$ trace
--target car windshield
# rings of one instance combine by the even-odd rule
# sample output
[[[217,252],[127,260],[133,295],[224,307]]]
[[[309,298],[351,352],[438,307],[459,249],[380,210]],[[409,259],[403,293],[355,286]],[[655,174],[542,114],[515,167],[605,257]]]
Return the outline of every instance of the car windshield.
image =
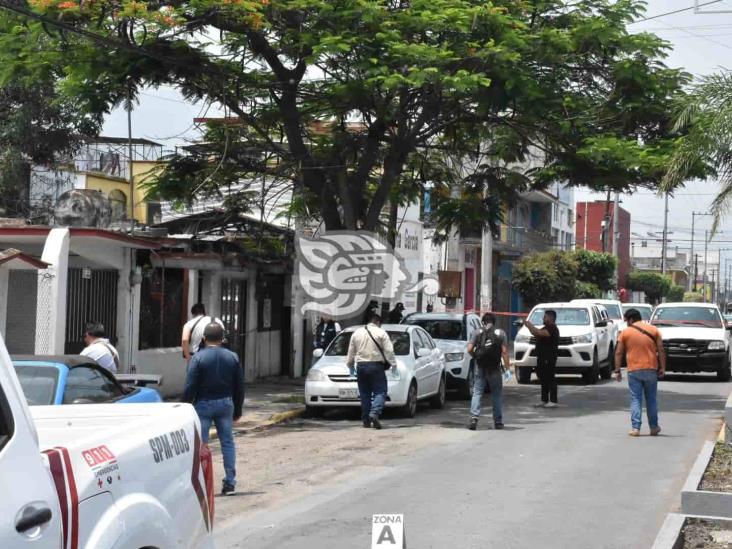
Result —
[[[557,314],[556,324],[559,326],[574,325],[590,325],[590,319],[588,310],[584,308],[560,308],[554,309]],[[533,324],[542,325],[543,323],[543,317],[546,309],[542,308],[536,308],[531,314],[529,319]]]
[[[466,340],[463,321],[459,320],[427,318],[414,318],[410,317],[403,321],[407,324],[418,325],[427,331],[434,339],[453,340]]]
[[[325,352],[325,356],[346,356],[348,352],[348,348],[351,337],[354,332],[341,332],[332,342]],[[388,333],[393,345],[395,355],[408,355],[410,352],[410,338],[408,332],[395,332],[389,331]]]
[[[714,307],[658,307],[653,315],[652,324],[660,326],[677,326],[681,325],[695,327],[693,326],[703,327],[722,328],[722,323],[719,311]]]
[[[608,315],[610,319],[618,320],[623,318],[620,307],[616,304],[600,303],[607,311]]]
[[[645,307],[629,305],[622,305],[623,313],[624,313],[631,309],[635,309],[639,311],[641,318],[645,321],[650,320],[652,311],[652,307]]]
[[[54,403],[59,371],[54,367],[27,365],[15,364],[15,369],[25,396],[29,405],[50,405]]]

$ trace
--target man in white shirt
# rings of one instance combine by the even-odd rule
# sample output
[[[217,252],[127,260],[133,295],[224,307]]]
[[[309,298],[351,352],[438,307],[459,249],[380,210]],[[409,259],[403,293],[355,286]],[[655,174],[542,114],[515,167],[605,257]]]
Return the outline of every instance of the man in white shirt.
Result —
[[[87,346],[82,350],[80,354],[93,359],[101,366],[115,374],[119,371],[119,353],[105,337],[105,333],[104,326],[100,323],[93,322],[86,325],[84,333],[84,340]]]
[[[199,349],[203,340],[204,330],[207,325],[215,322],[225,329],[225,327],[221,320],[206,315],[205,306],[201,303],[196,303],[191,309],[192,318],[183,326],[181,342],[184,357],[188,362]]]
[[[382,425],[379,418],[384,408],[388,387],[386,376],[386,371],[392,367],[396,368],[396,361],[392,342],[387,333],[381,329],[381,317],[374,312],[369,323],[355,331],[350,340],[346,364],[350,369],[356,364],[359,393],[361,401],[362,419],[364,427],[368,428],[372,426],[376,429],[381,429]]]

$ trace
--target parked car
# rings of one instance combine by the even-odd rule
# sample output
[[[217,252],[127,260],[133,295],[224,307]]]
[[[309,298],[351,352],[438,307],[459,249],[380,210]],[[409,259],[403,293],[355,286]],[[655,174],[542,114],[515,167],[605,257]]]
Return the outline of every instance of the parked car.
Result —
[[[728,326],[732,326],[732,314],[727,313],[729,314],[724,314],[723,317]]]
[[[193,407],[187,403],[125,405],[103,404],[68,406],[28,406],[16,373],[4,345],[0,339],[0,476],[2,487],[0,502],[0,546],[4,549],[77,549],[161,548],[210,549],[214,547],[213,529],[214,511],[213,465],[210,450],[201,441],[200,421]]]
[[[405,417],[415,417],[418,400],[429,399],[433,407],[442,408],[445,402],[446,390],[445,357],[430,335],[422,327],[406,324],[387,324],[382,326],[392,340],[398,368],[387,371],[388,391],[385,407],[398,408]],[[305,384],[305,403],[308,414],[319,416],[326,408],[360,406],[356,377],[350,373],[346,360],[350,340],[358,325],[343,330],[325,350],[315,349],[312,356],[320,359],[309,370]]]
[[[608,328],[608,322],[603,316],[600,306],[584,302],[550,303],[540,304],[533,308],[528,317],[531,322],[538,326],[543,325],[543,315],[548,308],[557,312],[557,325],[560,333],[557,367],[557,374],[581,374],[585,383],[592,384],[596,383],[599,375],[604,379],[611,378],[614,361],[614,343]],[[524,325],[519,331],[514,341],[514,362],[519,383],[530,383],[532,372],[536,370],[536,340]]]
[[[613,338],[613,342],[614,346],[617,346],[618,335],[628,326],[624,319],[622,309],[622,304],[619,300],[601,299],[577,299],[572,301],[572,303],[589,303],[603,306],[606,310],[610,321],[611,334]]]
[[[50,405],[104,403],[144,403],[163,402],[160,394],[154,388],[127,386],[118,381],[115,376],[92,359],[77,355],[58,355],[54,356],[12,356],[12,361],[29,405]]]
[[[474,332],[481,328],[481,319],[476,313],[411,313],[401,323],[420,326],[430,334],[438,348],[444,352],[445,358],[448,389],[457,389],[461,397],[467,399],[471,398],[474,379],[473,359],[467,352],[467,345]]]
[[[642,320],[646,321],[650,321],[654,308],[652,305],[645,303],[622,303],[622,309],[623,315],[630,309],[634,309],[638,310],[641,315]]]
[[[729,381],[732,376],[730,368],[731,359],[730,350],[730,331],[732,327],[728,327],[716,305],[707,303],[666,303],[657,305],[650,322],[657,327],[661,333],[667,356],[667,372],[715,372],[719,381]]]

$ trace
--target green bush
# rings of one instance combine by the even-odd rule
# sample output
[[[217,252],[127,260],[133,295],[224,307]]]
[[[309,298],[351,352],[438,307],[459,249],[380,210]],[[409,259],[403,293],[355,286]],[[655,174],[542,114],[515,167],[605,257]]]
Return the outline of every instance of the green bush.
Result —
[[[571,253],[577,264],[577,279],[582,282],[591,284],[597,287],[602,291],[606,291],[612,288],[617,259],[610,254],[591,251],[589,250],[579,249]],[[587,296],[590,297],[601,297],[602,293],[600,296]]]
[[[683,302],[689,302],[698,303],[703,302],[703,297],[701,293],[697,292],[685,292],[683,295]]]
[[[519,293],[527,306],[531,307],[541,302],[568,301],[574,298],[576,290],[577,264],[572,254],[559,251],[551,251],[533,254],[524,257],[514,265],[512,281],[513,286]]]
[[[672,285],[666,295],[667,300],[673,302],[680,302],[684,300],[685,292],[684,287],[676,285]]]
[[[598,299],[603,297],[603,292],[600,287],[595,284],[577,280],[575,287],[575,298],[582,298],[587,299],[594,298],[598,298]]]
[[[650,302],[657,303],[661,300],[661,298],[667,295],[671,289],[671,281],[666,277],[658,273],[647,271],[634,271],[628,274],[628,288],[634,291],[641,291],[645,293]]]

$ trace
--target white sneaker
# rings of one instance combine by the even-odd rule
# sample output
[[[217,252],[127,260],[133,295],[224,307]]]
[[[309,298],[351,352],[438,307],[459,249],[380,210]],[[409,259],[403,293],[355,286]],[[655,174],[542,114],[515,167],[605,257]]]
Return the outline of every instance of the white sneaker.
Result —
[[[534,408],[542,408],[547,406],[547,403],[543,402],[541,402],[534,405]]]
[[[557,408],[558,406],[558,404],[553,402],[548,402],[550,403],[546,403],[544,407],[549,408]]]

